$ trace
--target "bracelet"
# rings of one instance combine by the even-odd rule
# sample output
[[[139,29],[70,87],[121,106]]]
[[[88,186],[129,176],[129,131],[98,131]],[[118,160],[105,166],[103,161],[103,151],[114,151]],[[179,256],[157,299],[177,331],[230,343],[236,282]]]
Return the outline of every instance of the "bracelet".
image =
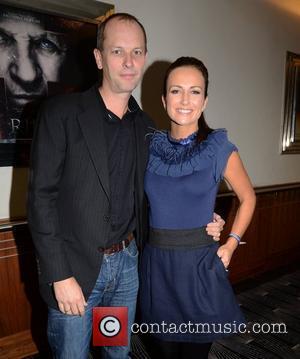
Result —
[[[232,237],[236,239],[238,243],[239,245],[241,241],[241,237],[238,235],[234,233],[230,233],[228,236],[228,237]]]

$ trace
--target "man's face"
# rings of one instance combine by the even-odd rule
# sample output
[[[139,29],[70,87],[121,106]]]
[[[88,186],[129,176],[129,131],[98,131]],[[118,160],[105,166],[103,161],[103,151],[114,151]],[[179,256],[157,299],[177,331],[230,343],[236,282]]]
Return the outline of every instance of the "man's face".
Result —
[[[32,17],[32,21],[24,21],[17,19],[4,18],[0,20],[0,76],[4,78],[7,99],[17,106],[22,106],[36,98],[47,94],[47,82],[51,81],[55,82],[59,80],[59,74],[60,68],[64,60],[66,50],[58,34],[45,31],[39,23]]]
[[[104,47],[102,51],[95,50],[95,56],[98,68],[103,70],[103,78],[102,89],[108,93],[115,94],[131,94],[141,80],[143,74],[146,58],[145,39],[141,28],[137,23],[125,20],[113,19],[107,25],[105,29]]]

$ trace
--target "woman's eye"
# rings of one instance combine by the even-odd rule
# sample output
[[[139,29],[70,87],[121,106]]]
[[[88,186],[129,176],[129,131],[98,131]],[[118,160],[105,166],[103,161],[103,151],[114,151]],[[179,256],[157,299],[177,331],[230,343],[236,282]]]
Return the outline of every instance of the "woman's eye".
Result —
[[[194,90],[193,89],[192,94],[199,95],[202,93],[198,90]]]
[[[170,90],[170,93],[173,94],[178,94],[179,92],[179,90],[175,89]]]

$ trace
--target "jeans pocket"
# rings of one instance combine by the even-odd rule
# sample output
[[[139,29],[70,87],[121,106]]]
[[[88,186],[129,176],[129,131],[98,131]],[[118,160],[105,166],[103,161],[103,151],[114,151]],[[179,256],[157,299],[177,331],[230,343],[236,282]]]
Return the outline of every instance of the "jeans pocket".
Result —
[[[124,251],[129,257],[136,258],[138,257],[138,248],[137,248],[135,240],[133,240],[129,245],[129,246],[124,249]]]

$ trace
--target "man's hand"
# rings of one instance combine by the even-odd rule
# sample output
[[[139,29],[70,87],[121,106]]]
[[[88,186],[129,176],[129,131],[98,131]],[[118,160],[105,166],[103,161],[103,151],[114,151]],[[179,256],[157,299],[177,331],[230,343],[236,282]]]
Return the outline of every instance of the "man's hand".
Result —
[[[216,241],[219,241],[220,239],[220,235],[223,229],[225,222],[218,214],[214,213],[213,218],[213,222],[207,224],[206,230],[209,236],[210,235],[214,237],[212,238]]]
[[[74,277],[71,277],[64,280],[53,283],[53,287],[56,299],[58,303],[59,308],[62,313],[69,315],[78,315],[83,316],[85,311],[85,306],[87,306],[82,290],[78,283]]]

